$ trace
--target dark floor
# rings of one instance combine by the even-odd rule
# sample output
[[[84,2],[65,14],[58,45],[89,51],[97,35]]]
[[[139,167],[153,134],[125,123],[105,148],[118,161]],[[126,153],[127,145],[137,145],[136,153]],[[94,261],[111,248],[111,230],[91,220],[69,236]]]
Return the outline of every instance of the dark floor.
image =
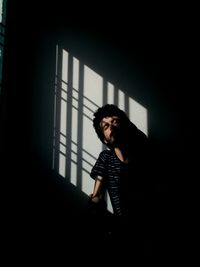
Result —
[[[117,219],[109,212],[102,212],[102,207],[96,209],[88,202],[88,196],[52,172],[34,171],[31,175],[31,181],[22,183],[23,187],[18,186],[11,190],[10,197],[7,195],[7,202],[5,206],[5,215],[2,221],[6,223],[2,227],[5,237],[5,250],[16,253],[19,258],[28,255],[29,258],[36,259],[42,255],[51,261],[51,257],[70,258],[75,261],[84,258],[91,265],[92,258],[97,254],[97,261],[103,261],[107,258],[114,260],[119,259],[125,259],[133,261],[137,259],[165,259],[171,254],[169,244],[169,227],[167,217],[167,210],[163,208],[162,212],[154,218],[153,223],[147,224],[149,229],[147,232],[144,226],[137,225],[133,219],[124,221]]]

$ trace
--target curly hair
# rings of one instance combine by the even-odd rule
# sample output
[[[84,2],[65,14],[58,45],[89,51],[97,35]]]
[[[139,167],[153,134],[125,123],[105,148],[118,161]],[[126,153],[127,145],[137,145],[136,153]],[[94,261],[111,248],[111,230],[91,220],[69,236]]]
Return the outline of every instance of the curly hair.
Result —
[[[120,124],[126,125],[130,125],[131,123],[131,122],[125,112],[120,109],[115,105],[111,104],[107,104],[102,107],[98,108],[97,110],[94,114],[93,122],[93,126],[97,134],[97,135],[102,142],[105,143],[104,140],[104,136],[102,131],[100,127],[100,123],[103,118],[108,117],[117,116],[120,120]]]

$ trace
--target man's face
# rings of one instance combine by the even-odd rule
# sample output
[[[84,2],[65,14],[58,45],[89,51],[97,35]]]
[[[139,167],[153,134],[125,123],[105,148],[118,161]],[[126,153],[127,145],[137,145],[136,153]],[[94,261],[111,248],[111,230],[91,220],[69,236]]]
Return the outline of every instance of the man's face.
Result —
[[[102,119],[100,123],[100,127],[104,136],[104,140],[106,144],[108,144],[112,146],[114,146],[118,144],[120,140],[120,121],[119,117],[115,116],[110,116],[112,117],[106,117]]]

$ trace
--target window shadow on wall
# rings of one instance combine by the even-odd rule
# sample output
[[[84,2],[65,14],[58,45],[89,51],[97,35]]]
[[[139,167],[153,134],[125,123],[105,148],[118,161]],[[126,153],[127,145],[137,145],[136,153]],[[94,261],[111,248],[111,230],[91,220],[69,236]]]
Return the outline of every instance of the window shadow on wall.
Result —
[[[94,181],[90,177],[90,172],[100,152],[105,148],[96,135],[92,124],[93,114],[98,108],[107,103],[116,105],[121,109],[125,111],[133,123],[146,134],[148,135],[148,116],[147,109],[133,99],[116,86],[105,79],[78,59],[57,44],[56,49],[56,61],[54,111],[54,125],[53,148],[53,168],[65,179],[66,179],[83,191],[84,193],[89,194],[93,191]],[[107,197],[108,210],[113,212],[108,194]]]

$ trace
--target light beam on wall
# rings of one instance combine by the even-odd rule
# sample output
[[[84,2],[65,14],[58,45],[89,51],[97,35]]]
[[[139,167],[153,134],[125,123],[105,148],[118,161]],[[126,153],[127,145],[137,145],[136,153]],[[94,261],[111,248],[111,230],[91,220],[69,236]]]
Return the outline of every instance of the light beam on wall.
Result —
[[[89,194],[93,191],[94,181],[90,176],[90,171],[103,147],[103,145],[97,137],[92,124],[93,114],[98,108],[107,103],[116,105],[121,109],[125,111],[133,123],[146,134],[148,134],[147,123],[147,109],[130,97],[121,89],[118,88],[109,81],[106,80],[100,75],[63,49],[57,46],[56,51],[55,97],[54,106],[54,129],[53,152],[53,167],[63,178],[67,179],[74,185],[80,188],[84,193]],[[108,194],[107,197],[108,210],[113,212]]]

